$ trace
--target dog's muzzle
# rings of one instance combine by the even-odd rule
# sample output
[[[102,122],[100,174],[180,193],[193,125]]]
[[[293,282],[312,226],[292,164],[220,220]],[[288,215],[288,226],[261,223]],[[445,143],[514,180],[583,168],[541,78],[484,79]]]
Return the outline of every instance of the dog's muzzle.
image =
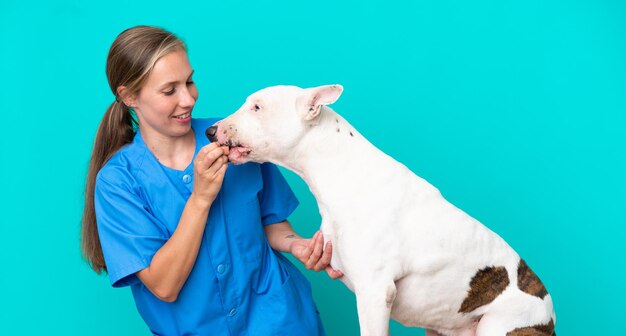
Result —
[[[217,142],[217,138],[216,134],[217,132],[218,126],[212,126],[208,128],[207,128],[205,132],[205,134],[210,141],[211,142]]]

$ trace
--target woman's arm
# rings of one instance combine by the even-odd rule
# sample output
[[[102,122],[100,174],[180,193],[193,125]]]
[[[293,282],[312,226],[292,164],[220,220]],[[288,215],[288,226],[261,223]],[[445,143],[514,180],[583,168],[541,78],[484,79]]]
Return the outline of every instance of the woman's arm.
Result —
[[[332,279],[336,279],[342,276],[342,272],[333,269],[330,265],[332,254],[332,244],[329,240],[324,249],[324,239],[321,231],[317,231],[311,239],[304,239],[295,233],[289,222],[284,221],[278,223],[265,226],[266,235],[271,247],[278,251],[285,252],[289,252],[304,264],[306,268],[316,271],[325,270]]]
[[[174,302],[187,279],[196,260],[204,231],[209,210],[222,184],[227,165],[228,147],[220,147],[215,144],[211,144],[202,148],[194,161],[194,190],[186,204],[177,227],[170,239],[157,251],[148,267],[136,273],[138,277],[149,290],[160,299],[167,302]]]

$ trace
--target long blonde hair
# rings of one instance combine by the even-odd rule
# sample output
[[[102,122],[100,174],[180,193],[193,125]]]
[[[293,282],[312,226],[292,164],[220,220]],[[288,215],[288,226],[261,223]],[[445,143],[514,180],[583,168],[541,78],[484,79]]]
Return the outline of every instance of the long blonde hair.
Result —
[[[138,94],[157,61],[165,55],[173,51],[182,50],[186,51],[186,47],[183,41],[171,33],[161,28],[148,26],[137,26],[128,29],[119,34],[109,49],[106,65],[106,73],[110,88],[116,98],[106,111],[101,121],[96,135],[88,170],[85,192],[85,204],[82,218],[81,239],[81,248],[84,257],[97,274],[107,270],[97,229],[94,201],[94,194],[97,174],[107,161],[121,148],[133,140],[137,123],[130,110],[122,101],[118,94],[118,87],[125,86],[129,94]]]

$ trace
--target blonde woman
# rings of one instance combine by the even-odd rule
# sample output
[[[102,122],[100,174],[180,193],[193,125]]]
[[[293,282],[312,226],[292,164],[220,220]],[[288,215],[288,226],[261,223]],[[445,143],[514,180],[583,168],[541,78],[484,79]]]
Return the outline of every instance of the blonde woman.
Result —
[[[123,31],[111,46],[107,60],[106,72],[115,100],[106,112],[97,133],[88,173],[82,231],[83,254],[96,272],[107,272],[113,287],[130,286],[140,315],[155,335],[323,335],[324,331],[306,279],[279,251],[289,252],[314,271],[326,270],[333,279],[342,275],[329,267],[332,243],[323,250],[323,239],[318,231],[310,240],[299,237],[286,220],[299,203],[276,167],[270,164],[247,164],[236,166],[228,164],[228,148],[208,143],[203,131],[218,119],[192,119],[194,105],[199,96],[184,43],[171,33],[157,27],[139,26]]]

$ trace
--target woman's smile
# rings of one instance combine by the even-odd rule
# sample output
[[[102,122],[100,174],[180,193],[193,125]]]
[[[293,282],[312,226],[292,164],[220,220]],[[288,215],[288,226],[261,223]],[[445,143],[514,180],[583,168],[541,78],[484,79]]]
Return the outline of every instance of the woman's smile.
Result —
[[[177,122],[181,122],[186,123],[191,121],[191,111],[171,117],[174,118]]]

